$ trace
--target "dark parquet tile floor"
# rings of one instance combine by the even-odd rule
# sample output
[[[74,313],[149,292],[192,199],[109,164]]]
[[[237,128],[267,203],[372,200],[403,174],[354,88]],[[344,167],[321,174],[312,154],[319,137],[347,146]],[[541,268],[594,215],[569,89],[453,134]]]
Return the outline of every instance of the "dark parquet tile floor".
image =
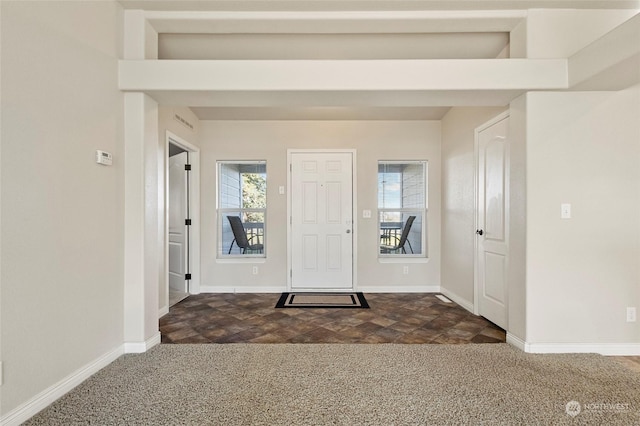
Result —
[[[371,309],[275,308],[280,294],[203,294],[190,296],[172,307],[169,313],[160,319],[160,329],[163,343],[399,343],[410,344],[433,343],[496,343],[505,341],[505,332],[487,320],[472,314],[456,304],[442,302],[433,294],[364,294]]]

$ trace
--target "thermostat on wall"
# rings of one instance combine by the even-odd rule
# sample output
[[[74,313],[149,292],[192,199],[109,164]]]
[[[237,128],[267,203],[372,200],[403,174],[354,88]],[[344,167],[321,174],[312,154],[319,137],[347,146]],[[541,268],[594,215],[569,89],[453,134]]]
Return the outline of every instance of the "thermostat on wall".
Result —
[[[98,150],[96,152],[96,162],[99,164],[108,165],[108,166],[112,165],[113,159],[112,154],[109,153],[104,151]]]

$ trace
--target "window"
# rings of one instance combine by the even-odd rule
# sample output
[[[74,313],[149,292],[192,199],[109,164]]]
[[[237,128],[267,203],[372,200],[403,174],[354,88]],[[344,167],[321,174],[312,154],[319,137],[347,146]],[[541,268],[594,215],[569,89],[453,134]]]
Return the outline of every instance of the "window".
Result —
[[[380,257],[427,257],[426,241],[427,193],[426,189],[427,161],[379,161],[378,166],[378,201],[380,246],[379,253]]]
[[[236,162],[218,162],[218,257],[265,257],[266,250],[265,243],[266,215],[266,161],[238,161]]]

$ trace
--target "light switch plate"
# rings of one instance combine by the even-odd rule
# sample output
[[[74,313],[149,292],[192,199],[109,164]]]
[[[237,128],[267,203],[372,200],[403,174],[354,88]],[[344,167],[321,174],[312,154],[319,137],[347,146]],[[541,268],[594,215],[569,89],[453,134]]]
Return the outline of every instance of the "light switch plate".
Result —
[[[371,210],[363,210],[363,218],[371,218]]]
[[[564,219],[570,219],[571,217],[571,204],[566,203],[562,203],[564,204],[561,204],[561,218]]]

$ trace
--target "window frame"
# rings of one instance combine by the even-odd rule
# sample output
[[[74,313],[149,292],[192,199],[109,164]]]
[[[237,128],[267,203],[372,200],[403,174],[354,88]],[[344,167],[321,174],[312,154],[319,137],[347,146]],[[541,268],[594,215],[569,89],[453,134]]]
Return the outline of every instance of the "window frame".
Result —
[[[395,253],[382,253],[378,247],[378,259],[381,261],[391,261],[395,260],[404,261],[411,259],[416,261],[428,259],[428,240],[427,236],[428,222],[428,160],[378,160],[377,164],[378,168],[376,175],[378,183],[377,199],[377,234],[382,241],[381,237],[383,230],[381,225],[384,213],[400,213],[402,219],[402,224],[401,233],[407,217],[413,214],[420,218],[421,231],[420,240],[421,248],[421,253],[411,253],[408,249],[406,253],[399,252]],[[379,185],[380,173],[379,169],[381,165],[413,165],[422,165],[423,202],[421,207],[380,207],[380,189]]]
[[[216,232],[218,236],[216,243],[216,256],[217,260],[227,260],[238,261],[242,260],[257,261],[264,260],[267,256],[267,221],[268,194],[267,181],[268,179],[267,160],[218,160],[216,163],[216,175],[217,179],[216,192],[216,209],[217,217]],[[265,204],[265,208],[225,207],[221,207],[223,194],[222,186],[225,180],[223,177],[223,169],[225,165],[235,165],[239,166],[246,165],[264,166],[265,186],[264,190]],[[256,235],[259,235],[259,242],[263,244],[263,248],[262,253],[228,253],[229,243],[225,245],[224,234],[225,221],[228,213],[239,214],[241,218],[247,213],[262,213],[263,218],[262,227],[262,233],[257,232]],[[240,202],[242,205],[242,196],[240,192],[239,197]],[[241,185],[238,189],[242,191]],[[225,225],[228,226],[228,220]]]

